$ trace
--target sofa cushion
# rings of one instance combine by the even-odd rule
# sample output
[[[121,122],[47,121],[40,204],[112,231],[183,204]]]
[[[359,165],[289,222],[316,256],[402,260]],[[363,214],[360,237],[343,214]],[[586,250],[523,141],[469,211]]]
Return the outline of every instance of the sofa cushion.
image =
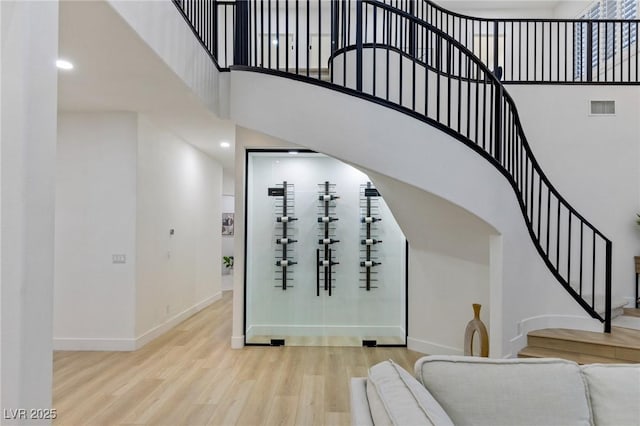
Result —
[[[367,378],[358,377],[356,378],[351,378],[350,387],[350,397],[351,425],[356,426],[373,426],[373,421],[370,410],[370,406],[366,392],[366,386]]]
[[[453,426],[452,422],[442,408],[422,385],[409,373],[390,360],[378,364],[370,368],[367,380],[367,394],[374,425],[420,425]]]
[[[586,379],[595,424],[599,426],[636,426],[640,424],[640,364],[613,364],[609,365],[601,364],[593,364],[582,367],[583,374]]]
[[[484,358],[455,356],[432,356],[420,358],[416,363],[415,371],[418,378],[441,405],[456,425],[502,425],[515,426],[564,425],[592,425],[586,386],[579,365],[569,361],[552,359],[502,359],[496,360]]]

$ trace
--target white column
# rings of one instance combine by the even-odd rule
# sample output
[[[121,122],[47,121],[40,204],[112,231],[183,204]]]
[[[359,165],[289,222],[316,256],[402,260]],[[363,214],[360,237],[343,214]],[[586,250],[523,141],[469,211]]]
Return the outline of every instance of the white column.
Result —
[[[57,116],[57,71],[55,66],[58,44],[58,2],[2,1],[0,5],[0,39],[1,43],[0,88],[0,129],[1,139],[0,162],[1,257],[0,282],[0,408],[0,422],[4,424],[37,423],[19,412],[21,420],[10,420],[10,410],[25,409],[47,409],[51,407],[52,383],[52,318],[54,234],[55,160]]]
[[[246,155],[244,141],[236,136],[235,157],[235,202],[234,225],[234,258],[233,295],[233,314],[232,329],[231,348],[238,349],[244,347],[244,332],[245,326],[244,322],[245,308],[244,282],[245,246],[245,221],[244,216],[245,208],[244,204],[245,196],[245,157]]]
[[[501,358],[511,354],[505,354],[503,327],[503,274],[504,266],[503,239],[503,235],[492,235],[490,238],[490,255],[489,276],[490,284],[490,328],[489,332],[490,340],[490,358]]]

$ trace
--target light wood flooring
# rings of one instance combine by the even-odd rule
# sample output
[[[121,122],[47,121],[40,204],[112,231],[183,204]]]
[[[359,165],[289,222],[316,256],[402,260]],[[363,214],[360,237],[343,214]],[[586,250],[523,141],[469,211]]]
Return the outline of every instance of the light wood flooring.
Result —
[[[231,292],[226,292],[221,300],[185,321],[169,332],[136,352],[55,352],[54,357],[53,407],[58,411],[57,425],[215,425],[312,425],[331,425],[350,424],[349,381],[351,377],[365,376],[368,368],[375,363],[391,358],[411,372],[414,362],[422,355],[403,348],[321,347],[249,347],[239,350],[230,349],[231,325]]]

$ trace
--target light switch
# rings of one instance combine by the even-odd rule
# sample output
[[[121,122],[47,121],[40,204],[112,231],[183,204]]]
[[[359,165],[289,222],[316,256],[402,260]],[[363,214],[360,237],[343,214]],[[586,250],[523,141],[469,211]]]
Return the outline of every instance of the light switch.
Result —
[[[126,255],[124,254],[113,254],[112,257],[112,263],[115,264],[125,264],[126,262]]]

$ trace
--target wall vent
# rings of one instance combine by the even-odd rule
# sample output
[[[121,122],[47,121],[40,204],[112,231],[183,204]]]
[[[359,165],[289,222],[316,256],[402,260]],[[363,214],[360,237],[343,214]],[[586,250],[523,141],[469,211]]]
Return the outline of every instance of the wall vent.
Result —
[[[590,100],[590,115],[615,115],[615,101],[611,100]]]

